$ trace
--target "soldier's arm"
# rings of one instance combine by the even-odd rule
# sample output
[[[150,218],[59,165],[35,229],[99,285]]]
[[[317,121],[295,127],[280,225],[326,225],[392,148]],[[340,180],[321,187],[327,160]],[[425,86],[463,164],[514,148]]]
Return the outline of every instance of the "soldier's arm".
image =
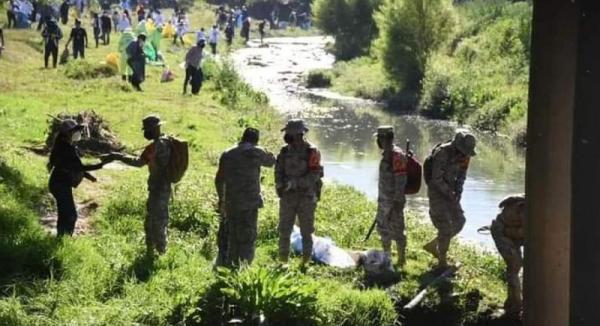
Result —
[[[394,201],[404,204],[405,200],[405,189],[407,181],[407,159],[405,155],[400,152],[394,151],[392,157],[392,166],[394,178]]]
[[[465,183],[468,169],[469,165],[469,158],[467,158],[460,162],[460,166],[459,173],[457,177],[455,190],[457,198],[458,197],[462,195],[464,183]]]
[[[446,151],[442,149],[438,154],[433,157],[432,164],[432,175],[430,183],[436,190],[443,194],[450,199],[455,199],[455,194],[451,188],[444,179],[444,175],[446,171],[449,159]]]
[[[280,196],[283,191],[285,188],[287,180],[286,179],[284,171],[284,162],[283,149],[277,157],[274,171],[275,177],[275,182],[277,194]]]
[[[127,165],[134,167],[141,167],[147,164],[147,161],[141,156],[137,157],[121,154],[120,154],[115,158],[118,160],[122,162]]]
[[[225,186],[224,177],[225,177],[224,170],[224,155],[221,155],[220,159],[219,160],[219,164],[215,178],[215,186],[217,193],[219,201],[219,203],[221,203],[224,197],[225,190]]]
[[[276,161],[274,154],[266,150],[261,148],[261,152],[260,161],[261,166],[268,167],[272,167],[275,165]]]
[[[301,188],[309,188],[315,186],[320,180],[323,176],[323,168],[321,165],[321,155],[318,149],[313,147],[309,150],[308,161],[308,166],[307,173],[298,180],[298,183]]]

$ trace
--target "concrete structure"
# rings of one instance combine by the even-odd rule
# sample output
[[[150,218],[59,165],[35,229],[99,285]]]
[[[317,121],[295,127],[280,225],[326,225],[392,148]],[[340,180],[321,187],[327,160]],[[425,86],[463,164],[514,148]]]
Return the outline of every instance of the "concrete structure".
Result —
[[[526,191],[528,202],[528,217],[526,223],[526,239],[524,276],[525,324],[538,326],[600,325],[600,194],[597,190],[600,185],[600,0],[535,0],[534,6],[528,135]]]

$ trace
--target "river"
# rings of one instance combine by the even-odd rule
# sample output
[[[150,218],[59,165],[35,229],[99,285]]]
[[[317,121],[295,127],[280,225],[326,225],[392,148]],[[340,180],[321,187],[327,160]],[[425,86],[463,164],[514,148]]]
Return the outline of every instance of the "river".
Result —
[[[334,57],[325,51],[325,46],[332,39],[321,37],[300,37],[296,38],[274,38],[265,40],[268,46],[261,46],[255,41],[251,41],[248,47],[236,51],[232,57],[237,70],[248,83],[268,96],[271,104],[287,118],[298,117],[304,118],[309,124],[308,138],[320,148],[323,158],[326,178],[337,183],[353,186],[373,200],[377,199],[377,182],[380,153],[374,141],[373,134],[379,125],[393,125],[396,131],[398,145],[405,148],[405,140],[409,139],[416,156],[422,161],[437,143],[451,139],[459,126],[451,122],[429,120],[413,115],[401,115],[390,113],[374,102],[340,95],[324,90],[307,89],[301,85],[301,76],[311,70],[321,68],[330,68],[334,62]],[[493,248],[491,236],[477,233],[479,227],[489,224],[498,212],[498,204],[505,196],[524,192],[524,151],[515,147],[507,140],[498,136],[477,133],[478,141],[477,149],[478,155],[472,159],[462,198],[462,203],[467,222],[459,237],[483,248]],[[425,184],[420,193],[407,197],[407,208],[420,212],[427,217],[428,203]]]

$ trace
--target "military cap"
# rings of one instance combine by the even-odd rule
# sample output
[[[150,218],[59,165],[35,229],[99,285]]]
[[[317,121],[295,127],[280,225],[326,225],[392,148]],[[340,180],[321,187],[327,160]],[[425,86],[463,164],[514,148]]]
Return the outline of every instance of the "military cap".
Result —
[[[61,122],[60,129],[60,133],[65,134],[65,135],[74,130],[81,130],[85,127],[82,125],[77,123],[75,120],[71,119],[66,119]]]
[[[157,115],[148,115],[150,116],[146,116],[142,121],[143,125],[142,130],[150,129],[161,125],[165,123],[161,121],[159,116]]]
[[[470,156],[468,157],[476,156],[475,145],[476,147],[476,139],[473,134],[463,131],[457,132],[454,138],[453,143],[459,151],[465,155]]]
[[[301,119],[292,119],[287,122],[285,126],[281,131],[284,131],[289,134],[302,134],[310,130],[306,127],[306,126],[305,122]]]
[[[373,135],[374,137],[381,136],[393,136],[394,134],[394,127],[389,125],[383,125],[385,126],[380,126],[377,128],[377,132]]]

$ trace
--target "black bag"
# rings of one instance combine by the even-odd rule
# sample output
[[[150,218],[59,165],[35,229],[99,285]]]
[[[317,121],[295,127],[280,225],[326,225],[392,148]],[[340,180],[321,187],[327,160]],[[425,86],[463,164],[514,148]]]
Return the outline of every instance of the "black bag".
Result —
[[[425,182],[428,186],[432,176],[432,168],[431,163],[433,156],[436,151],[443,143],[438,143],[432,150],[429,156],[424,160],[423,165],[423,174],[425,181]]]

